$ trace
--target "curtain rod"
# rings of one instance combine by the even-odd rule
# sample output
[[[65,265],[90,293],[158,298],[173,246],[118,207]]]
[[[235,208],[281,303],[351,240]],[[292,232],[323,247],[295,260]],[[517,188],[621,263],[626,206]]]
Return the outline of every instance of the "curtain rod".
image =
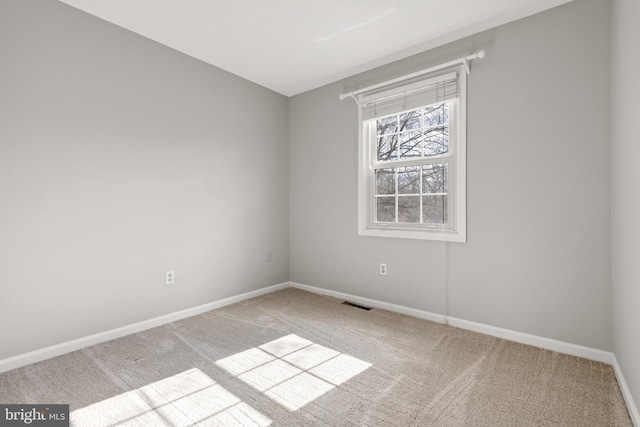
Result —
[[[338,99],[343,100],[349,97],[354,98],[360,94],[396,83],[436,71],[451,67],[451,66],[464,64],[466,68],[467,73],[469,73],[468,61],[477,59],[481,59],[485,57],[485,50],[480,50],[474,54],[441,64],[397,78],[347,93],[340,94]]]

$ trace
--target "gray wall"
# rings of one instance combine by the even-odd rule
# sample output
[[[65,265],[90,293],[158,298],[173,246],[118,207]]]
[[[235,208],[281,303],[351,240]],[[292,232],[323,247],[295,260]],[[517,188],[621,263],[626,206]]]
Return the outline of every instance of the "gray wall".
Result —
[[[0,285],[0,359],[286,281],[288,277],[288,101],[284,97],[60,3],[48,0],[1,0],[0,5]],[[176,286],[164,286],[164,271],[176,270]],[[266,263],[266,250],[273,249],[273,262]]]
[[[582,0],[538,14],[295,97],[290,99],[290,277],[293,281],[442,314],[443,243],[357,236],[357,107],[352,100],[339,101],[337,95],[486,48],[487,58],[473,63],[468,92],[468,242],[448,245],[449,314],[455,317],[610,351],[611,345],[609,86],[610,3],[597,0]],[[377,274],[380,261],[388,263],[388,276]]]
[[[631,21],[638,7],[632,0],[615,0],[614,54],[614,142],[613,171],[609,163],[609,2],[582,0],[491,30],[287,100],[281,96],[57,2],[42,0],[5,0],[0,3],[0,266],[2,273],[0,308],[0,359],[284,281],[291,280],[442,314],[443,248],[449,257],[449,315],[607,350],[611,349],[610,176],[613,172],[614,348],[638,400],[640,376],[632,361],[638,359],[637,266],[633,259],[639,204],[632,196],[638,150],[632,141],[637,100],[624,92],[628,86],[639,89],[629,62],[638,31]],[[358,237],[356,219],[356,108],[352,101],[338,101],[339,94],[485,48],[488,57],[475,63],[469,82],[468,131],[468,243],[458,244]],[[164,271],[176,270],[178,285],[165,287]],[[388,263],[389,276],[378,276],[378,263]],[[274,249],[273,263],[265,263],[266,249]]]
[[[640,193],[637,188],[640,181],[640,139],[638,135],[638,118],[640,114],[640,82],[638,78],[640,59],[637,54],[637,45],[640,38],[640,3],[636,0],[614,0],[612,19],[613,30],[612,49],[612,230],[613,332],[613,349],[624,373],[627,382],[636,402],[640,404],[640,321],[640,264],[637,259],[640,252]]]

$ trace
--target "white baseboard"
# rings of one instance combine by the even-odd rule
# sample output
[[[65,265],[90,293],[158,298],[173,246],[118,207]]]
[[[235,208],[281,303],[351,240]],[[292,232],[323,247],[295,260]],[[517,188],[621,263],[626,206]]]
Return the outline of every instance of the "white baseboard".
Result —
[[[636,427],[640,427],[640,413],[634,401],[629,388],[623,375],[622,370],[614,354],[613,353],[612,361],[612,365],[618,384],[627,406],[630,417],[634,426]]]
[[[87,347],[166,324],[222,307],[289,287],[289,283],[285,282],[257,290],[198,306],[118,328],[77,339],[19,355],[0,360],[0,373],[61,355]]]
[[[519,332],[511,330],[452,317],[447,317],[448,324],[452,326],[492,336],[557,352],[565,354],[605,363],[611,365],[612,361],[613,353],[597,349],[538,336]]]
[[[368,307],[373,307],[397,313],[404,314],[414,317],[439,323],[443,323],[444,316],[420,310],[375,300],[361,297],[344,293],[302,284],[294,282],[290,282],[290,287],[296,288],[317,294],[325,295],[344,300]]]
[[[520,343],[534,346],[562,353],[605,363],[612,365],[613,353],[609,352],[546,338],[488,325],[474,322],[453,317],[447,316],[446,320],[448,325]],[[440,323],[445,323],[445,316],[421,310],[415,309],[357,296],[293,282],[290,282],[290,286],[311,292],[346,300],[363,305],[382,309]]]

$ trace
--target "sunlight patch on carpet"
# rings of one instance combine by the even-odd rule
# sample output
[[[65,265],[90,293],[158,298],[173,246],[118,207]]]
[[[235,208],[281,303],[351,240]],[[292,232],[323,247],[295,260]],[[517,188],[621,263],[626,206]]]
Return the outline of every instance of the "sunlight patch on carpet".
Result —
[[[372,364],[309,341],[294,334],[291,334],[278,339],[217,361],[216,364],[257,390],[288,409],[294,411],[304,406],[367,369]]]
[[[272,421],[217,383],[198,369],[192,369],[74,411],[70,415],[71,425],[80,426],[148,426],[157,425],[192,426],[201,423],[208,425],[240,426],[244,427],[253,426],[266,427],[271,425]]]

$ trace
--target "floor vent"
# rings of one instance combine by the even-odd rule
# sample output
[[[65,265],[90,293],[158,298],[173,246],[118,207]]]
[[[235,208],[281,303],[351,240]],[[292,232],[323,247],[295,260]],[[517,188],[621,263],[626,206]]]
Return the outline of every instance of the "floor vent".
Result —
[[[345,300],[342,304],[358,308],[364,310],[368,311],[372,309],[369,307],[363,306],[352,302],[346,301]]]

